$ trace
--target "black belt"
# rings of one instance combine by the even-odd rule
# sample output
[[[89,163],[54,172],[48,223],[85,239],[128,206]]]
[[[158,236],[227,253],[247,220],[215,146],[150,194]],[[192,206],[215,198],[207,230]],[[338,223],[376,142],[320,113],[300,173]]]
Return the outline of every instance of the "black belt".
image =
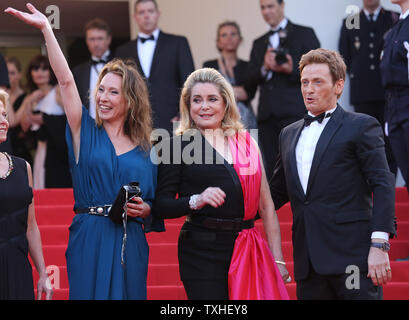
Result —
[[[94,206],[85,208],[81,208],[77,209],[74,210],[76,214],[87,214],[103,216],[107,217],[112,206],[110,205],[106,205],[102,206]]]
[[[211,229],[230,231],[234,231],[238,232],[244,229],[249,229],[254,227],[254,219],[248,220],[244,220],[239,218],[235,219],[230,219],[212,218],[193,214],[186,217],[186,222],[193,223],[191,224],[202,226]]]

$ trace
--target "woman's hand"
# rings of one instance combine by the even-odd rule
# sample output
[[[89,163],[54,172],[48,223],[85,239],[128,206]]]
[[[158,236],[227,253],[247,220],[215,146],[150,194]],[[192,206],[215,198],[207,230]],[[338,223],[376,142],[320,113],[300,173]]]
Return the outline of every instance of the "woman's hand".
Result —
[[[285,265],[279,264],[277,264],[277,266],[284,282],[287,283],[291,281],[291,278],[289,273]]]
[[[17,10],[13,8],[9,7],[5,10],[5,12],[10,14],[21,20],[27,24],[31,25],[41,30],[46,27],[49,23],[47,17],[35,8],[32,4],[28,3],[27,2],[27,7],[31,14]]]
[[[133,197],[127,204],[127,215],[131,217],[136,217],[145,218],[150,215],[151,211],[151,207],[145,202],[144,202],[142,198],[138,197]]]
[[[53,291],[50,280],[49,279],[47,274],[46,273],[42,275],[41,274],[37,285],[37,300],[41,300],[43,291],[45,294],[46,301],[47,300],[51,300],[54,292]]]
[[[215,208],[216,208],[224,204],[225,199],[226,195],[223,190],[217,187],[209,187],[203,191],[199,196],[198,200],[197,201],[197,209],[200,209],[207,205],[209,205]]]

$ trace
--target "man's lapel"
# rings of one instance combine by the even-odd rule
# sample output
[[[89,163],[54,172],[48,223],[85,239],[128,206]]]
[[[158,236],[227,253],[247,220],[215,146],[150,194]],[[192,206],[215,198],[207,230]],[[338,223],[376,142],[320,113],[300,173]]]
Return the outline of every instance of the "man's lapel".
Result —
[[[152,59],[150,73],[150,77],[148,78],[152,78],[153,75],[157,66],[159,59],[161,53],[163,53],[163,49],[161,49],[163,46],[164,41],[165,41],[162,31],[160,31],[158,37],[154,52]]]
[[[294,129],[294,136],[293,134],[290,140],[290,171],[292,172],[294,181],[298,188],[300,193],[304,195],[305,196],[301,183],[297,167],[296,152],[296,147],[302,131],[304,127],[304,121],[299,121]]]
[[[342,123],[342,119],[344,116],[345,112],[340,105],[337,105],[337,108],[331,116],[322,133],[321,134],[316,146],[309,176],[306,194],[308,195],[310,189],[318,170],[320,164],[322,160],[326,150],[331,140],[336,132],[340,127]]]

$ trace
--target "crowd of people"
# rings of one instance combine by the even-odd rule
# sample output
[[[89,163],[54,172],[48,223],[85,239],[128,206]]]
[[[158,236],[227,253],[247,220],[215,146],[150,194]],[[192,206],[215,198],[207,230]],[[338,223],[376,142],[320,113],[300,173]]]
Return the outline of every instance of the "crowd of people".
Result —
[[[46,16],[29,3],[25,12],[8,7],[5,12],[40,30],[46,42],[47,55],[34,57],[28,67],[26,78],[28,91],[23,89],[21,64],[15,57],[0,58],[0,67],[8,73],[0,75],[0,97],[0,177],[2,206],[0,227],[13,237],[19,232],[19,242],[13,240],[0,247],[0,255],[9,257],[0,267],[2,277],[0,299],[33,299],[32,277],[28,273],[28,253],[32,257],[40,276],[38,291],[52,298],[52,290],[46,276],[40,238],[35,219],[31,189],[73,187],[76,214],[70,227],[66,255],[70,299],[146,299],[149,248],[144,233],[165,231],[164,220],[187,216],[177,241],[180,276],[189,299],[289,299],[285,284],[292,281],[283,257],[277,209],[289,201],[293,214],[294,277],[298,299],[383,299],[382,288],[392,277],[388,253],[390,238],[396,235],[394,204],[395,174],[400,168],[405,182],[409,183],[409,82],[408,72],[409,0],[390,0],[402,8],[402,15],[381,8],[379,0],[363,0],[360,29],[351,29],[342,24],[338,52],[320,48],[320,42],[312,28],[294,24],[286,17],[284,0],[259,0],[261,13],[269,28],[268,32],[253,41],[249,62],[239,58],[237,52],[242,39],[239,24],[233,21],[221,22],[217,28],[216,45],[221,56],[204,62],[202,69],[195,69],[187,38],[167,33],[158,28],[160,10],[155,0],[136,0],[132,16],[139,29],[138,38],[110,51],[112,37],[110,26],[98,17],[89,21],[84,28],[86,42],[91,58],[71,70]],[[126,201],[122,225],[109,220],[109,213],[119,190],[136,180],[143,194]],[[351,80],[351,103],[357,112],[347,112],[338,103],[348,73]],[[346,288],[346,267],[356,265],[360,271],[360,288]],[[257,218],[262,218],[265,237],[253,226]],[[251,103],[258,89],[259,97],[256,118]],[[247,129],[257,129],[259,146]],[[24,270],[25,277],[16,274],[15,270]],[[18,265],[13,273],[8,265]]]

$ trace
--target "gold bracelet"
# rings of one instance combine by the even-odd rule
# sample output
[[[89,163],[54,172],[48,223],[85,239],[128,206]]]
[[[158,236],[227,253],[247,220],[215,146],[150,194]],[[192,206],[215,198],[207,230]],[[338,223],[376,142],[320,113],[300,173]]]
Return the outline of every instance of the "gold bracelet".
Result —
[[[275,260],[276,264],[280,264],[285,266],[287,264],[283,261]]]

